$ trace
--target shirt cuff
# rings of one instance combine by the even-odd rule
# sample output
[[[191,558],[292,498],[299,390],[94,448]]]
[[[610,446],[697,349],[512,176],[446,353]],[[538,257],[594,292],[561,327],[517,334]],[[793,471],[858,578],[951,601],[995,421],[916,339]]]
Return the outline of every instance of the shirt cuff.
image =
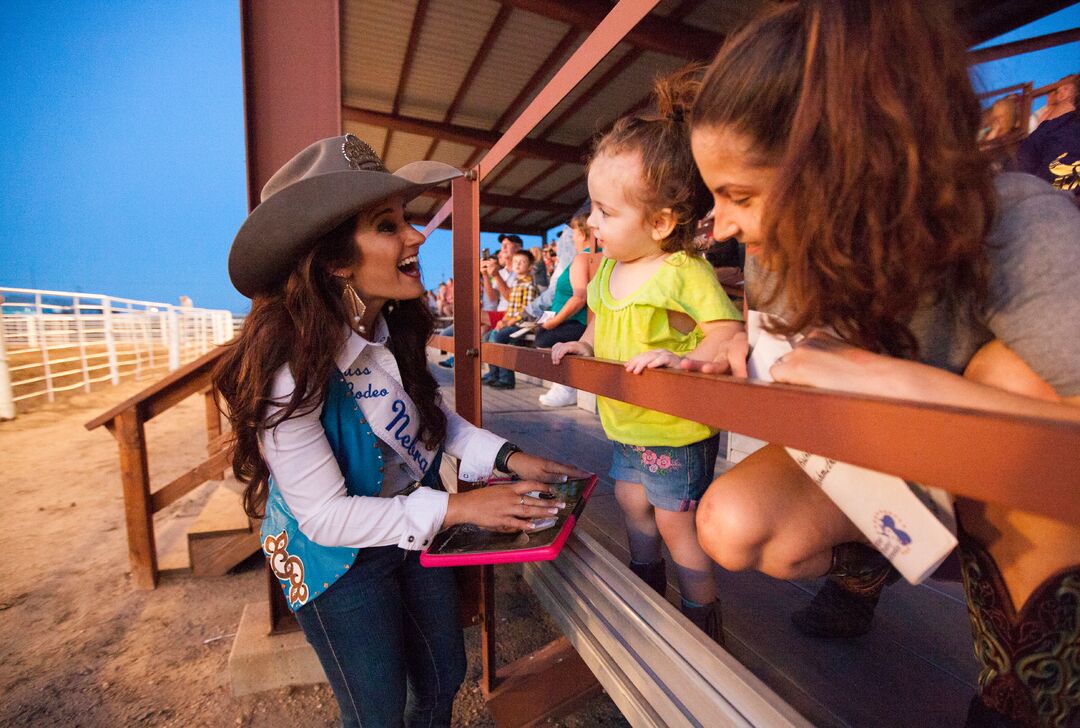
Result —
[[[460,460],[458,477],[462,480],[468,482],[477,482],[489,478],[493,472],[495,459],[506,440],[484,429],[476,427]]]
[[[421,550],[428,547],[432,539],[441,528],[447,510],[449,493],[428,488],[422,487],[405,497],[404,526],[398,547],[407,550]]]

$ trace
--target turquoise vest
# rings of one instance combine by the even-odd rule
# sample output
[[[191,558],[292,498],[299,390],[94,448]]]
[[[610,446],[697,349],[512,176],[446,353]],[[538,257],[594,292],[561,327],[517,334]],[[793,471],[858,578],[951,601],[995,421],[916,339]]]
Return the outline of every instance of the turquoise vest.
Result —
[[[261,529],[264,550],[272,570],[279,580],[290,608],[294,611],[316,598],[353,566],[358,553],[356,548],[323,546],[312,541],[303,534],[280,492],[271,477],[265,515]],[[345,479],[347,493],[351,496],[379,496],[383,479],[383,463],[379,442],[350,393],[342,374],[336,371],[328,387],[321,418],[329,443]],[[423,486],[442,490],[438,475],[442,452],[440,448],[422,481]]]

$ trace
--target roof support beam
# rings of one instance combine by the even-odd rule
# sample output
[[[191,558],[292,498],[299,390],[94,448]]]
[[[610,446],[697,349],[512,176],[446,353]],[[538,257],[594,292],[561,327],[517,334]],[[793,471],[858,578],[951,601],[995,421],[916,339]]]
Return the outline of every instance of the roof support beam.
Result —
[[[576,206],[531,198],[502,195],[481,192],[480,199],[480,205],[490,205],[502,208],[530,211],[542,211],[554,214],[571,214],[576,210]],[[431,188],[421,194],[425,197],[444,200],[449,198],[450,194],[444,190]]]
[[[480,46],[474,55],[473,59],[444,115],[443,122],[447,123],[451,122],[469,88],[497,40],[511,13],[512,9],[509,5],[503,5],[499,9]],[[434,137],[422,159],[431,159],[440,140]]]
[[[974,65],[1053,47],[1080,40],[1080,28],[1069,29],[1044,35],[980,49],[969,52],[969,64]]]
[[[343,106],[341,111],[344,121],[352,121],[479,147],[487,149],[493,147],[501,136],[498,132],[451,124],[436,122],[420,118],[369,110],[351,106]],[[514,154],[543,160],[579,164],[583,163],[576,146],[530,139],[525,139],[513,150]]]
[[[703,60],[713,57],[723,40],[722,35],[664,17],[648,15],[626,34],[625,40],[638,48],[692,60]],[[596,27],[614,9],[611,4],[602,0],[501,0],[505,4],[589,31]]]
[[[618,3],[537,95],[475,167],[480,181],[507,156],[528,143],[537,143],[526,137],[560,101],[658,4],[659,0],[622,0]],[[437,226],[451,214],[452,205],[448,201],[440,208],[429,224],[429,228]]]
[[[956,17],[967,32],[968,40],[974,45],[999,36],[1073,4],[1076,0],[960,0],[957,4]]]
[[[520,92],[506,107],[505,112],[492,124],[492,129],[496,131],[500,130],[513,118],[516,111],[551,72],[581,34],[576,28],[571,28],[556,45],[525,84]],[[478,148],[469,157],[462,168],[468,169],[473,166],[483,152],[484,148]]]
[[[409,78],[420,36],[426,16],[430,0],[419,0],[415,9],[406,51],[398,80],[398,85],[396,89],[392,109],[392,113],[396,115],[400,112],[400,108],[405,86]],[[386,134],[381,157],[385,160],[389,152],[394,130],[390,129]]]
[[[259,204],[262,187],[277,169],[313,140],[341,134],[339,7],[337,0],[320,0],[299,4],[281,0],[269,2],[242,0],[240,8],[249,210]],[[290,63],[280,63],[282,58],[288,58]]]

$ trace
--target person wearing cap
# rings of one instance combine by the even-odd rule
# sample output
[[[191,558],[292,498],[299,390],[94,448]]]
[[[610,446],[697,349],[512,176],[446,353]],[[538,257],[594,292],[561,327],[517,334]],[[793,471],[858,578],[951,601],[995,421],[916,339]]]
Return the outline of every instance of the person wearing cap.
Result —
[[[242,224],[229,253],[229,272],[233,285],[253,302],[240,334],[228,347],[214,373],[214,384],[225,403],[235,436],[233,470],[244,486],[244,505],[250,516],[262,518],[263,548],[288,603],[322,663],[347,726],[450,726],[453,698],[465,675],[465,658],[453,572],[420,567],[418,556],[440,529],[462,522],[502,531],[530,530],[533,520],[553,514],[552,502],[528,495],[530,491],[551,492],[549,484],[582,474],[577,469],[529,455],[492,433],[472,426],[445,406],[427,366],[425,348],[434,321],[425,304],[417,253],[425,238],[404,219],[404,204],[423,191],[460,175],[457,169],[437,162],[414,162],[391,174],[371,148],[352,135],[319,140],[288,161],[262,189],[261,202]],[[482,482],[496,470],[518,475],[522,481],[449,494],[440,487],[439,466],[444,452],[460,458],[459,478]]]

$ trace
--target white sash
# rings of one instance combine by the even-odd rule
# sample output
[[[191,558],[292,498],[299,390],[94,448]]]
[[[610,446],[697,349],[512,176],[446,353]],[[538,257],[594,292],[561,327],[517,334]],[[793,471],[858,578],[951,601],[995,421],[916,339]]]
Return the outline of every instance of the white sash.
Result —
[[[419,436],[420,418],[413,403],[399,382],[384,369],[377,364],[370,351],[371,346],[366,346],[350,366],[342,373],[349,391],[377,437],[388,445],[400,456],[416,481],[422,480],[436,453],[424,445]]]

